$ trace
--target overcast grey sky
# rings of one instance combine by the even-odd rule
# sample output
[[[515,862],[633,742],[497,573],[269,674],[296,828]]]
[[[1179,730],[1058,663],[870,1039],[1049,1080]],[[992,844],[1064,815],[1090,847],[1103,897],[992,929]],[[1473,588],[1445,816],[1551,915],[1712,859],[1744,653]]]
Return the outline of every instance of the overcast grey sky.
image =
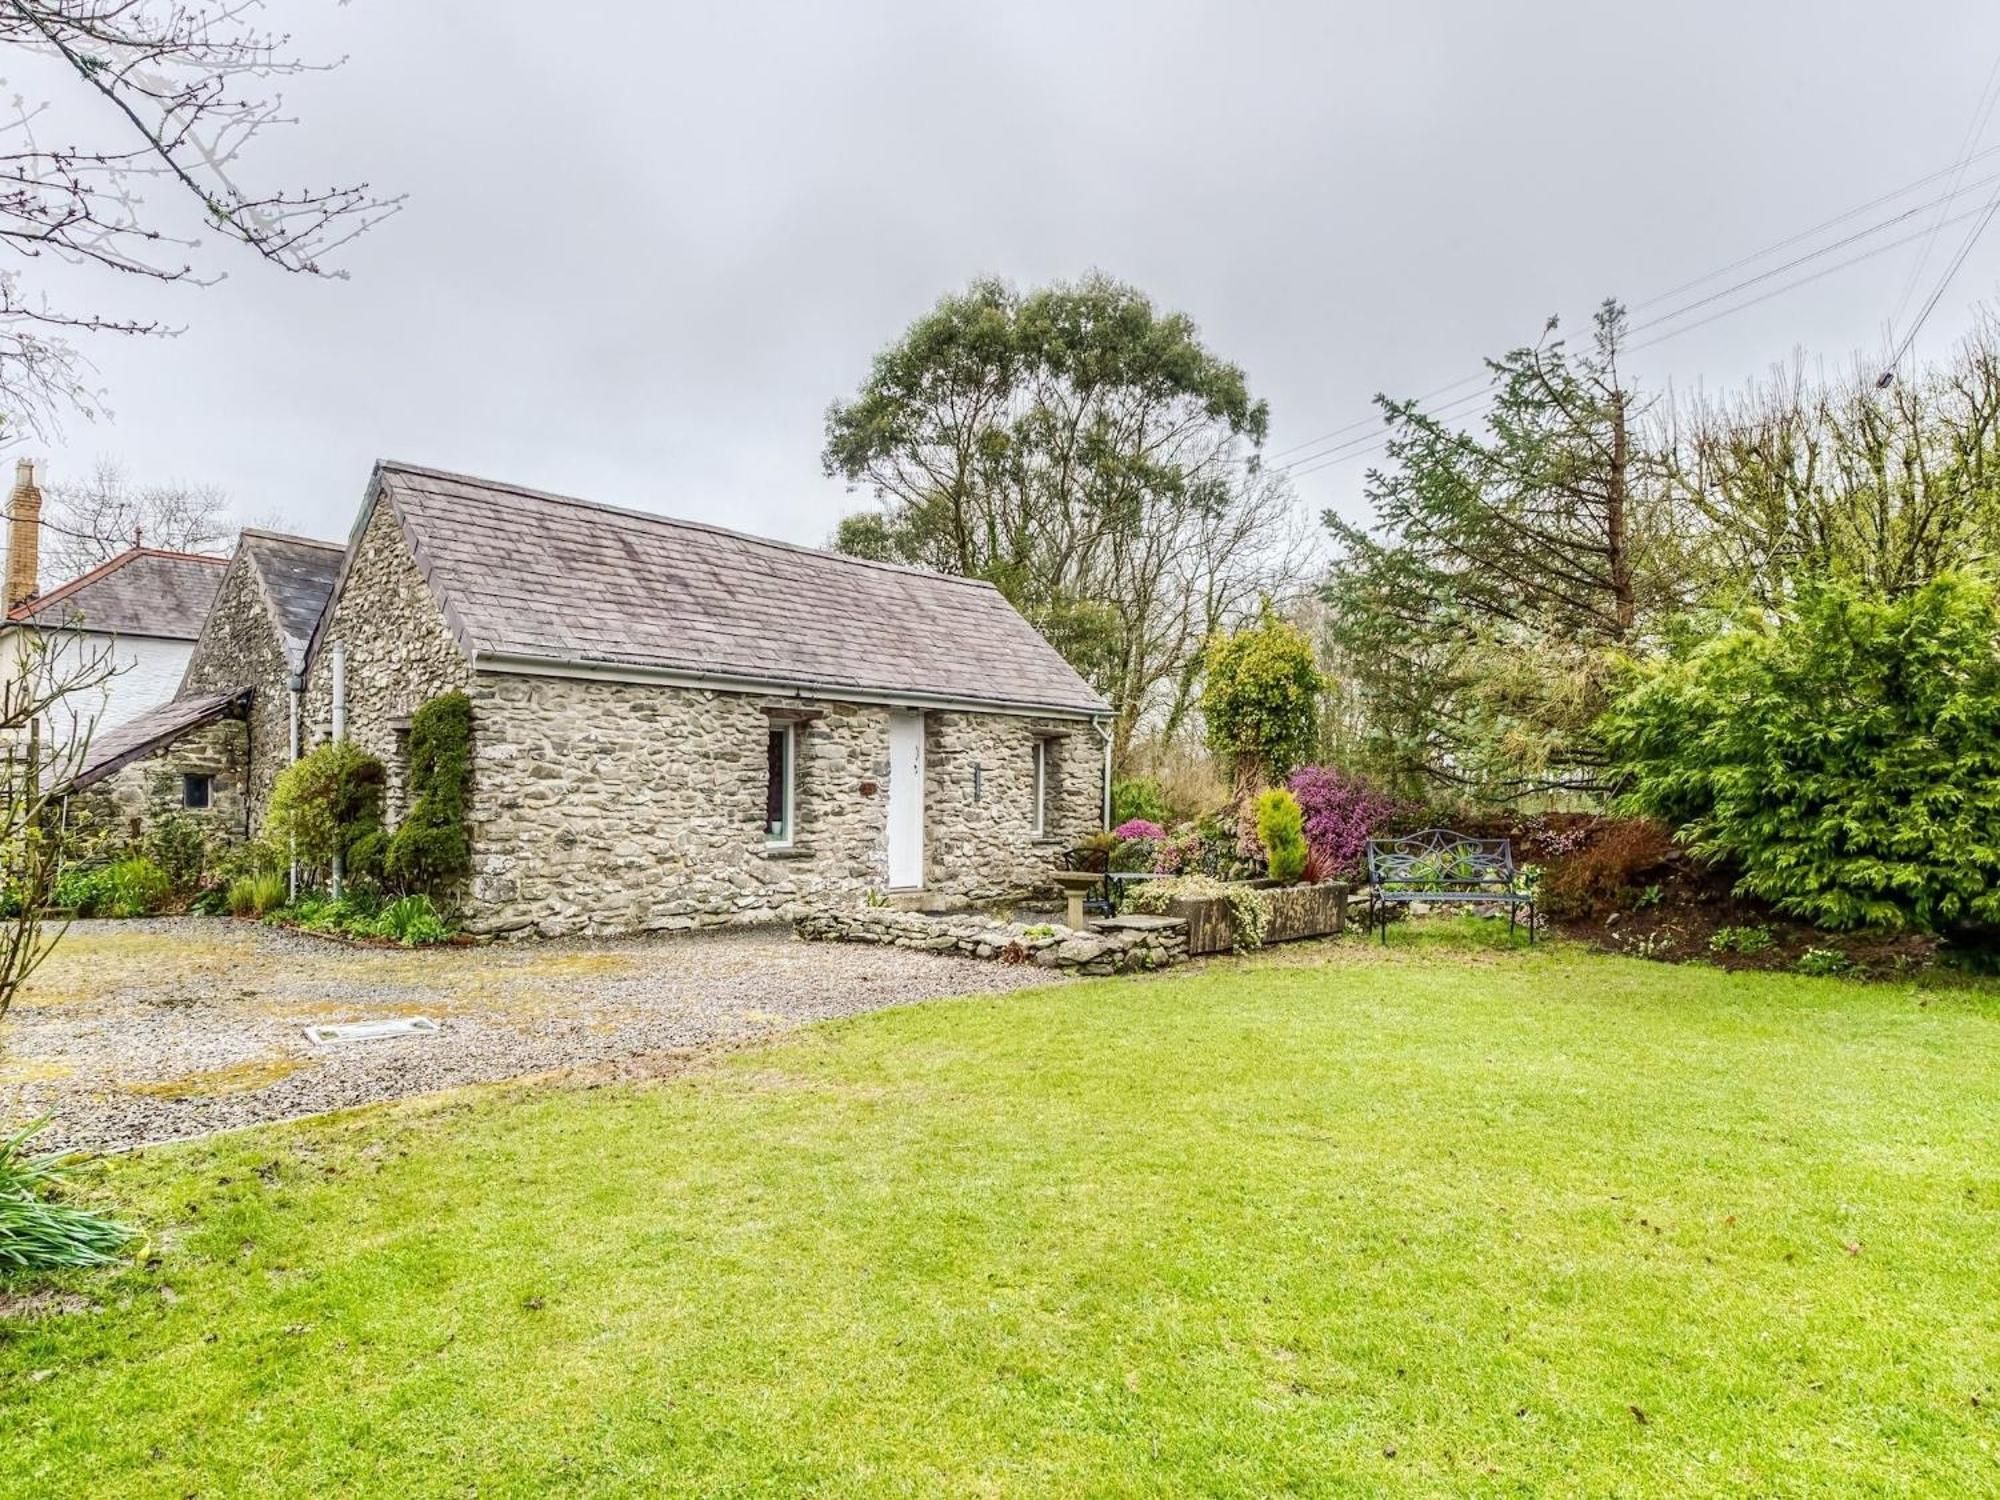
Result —
[[[1602,295],[1639,301],[1950,163],[2000,49],[2000,12],[1987,3],[1373,4],[530,4],[523,0],[273,0],[269,13],[307,52],[350,61],[287,88],[302,125],[264,141],[245,174],[270,184],[367,178],[409,206],[342,256],[351,281],[313,284],[234,256],[214,289],[104,288],[101,273],[28,272],[71,303],[141,308],[186,325],[178,339],[88,345],[116,421],[74,423],[45,451],[56,478],[116,455],[140,478],[216,482],[244,515],[284,514],[299,530],[343,538],[374,458],[397,457],[816,543],[855,501],[818,469],[823,409],[863,377],[871,355],[941,294],[984,272],[1029,284],[1103,268],[1189,315],[1273,406],[1275,450],[1363,417],[1376,390],[1416,395],[1478,369],[1480,357],[1531,337],[1549,312],[1579,323]],[[1693,330],[1635,356],[1649,378],[1727,389],[1801,349],[1837,361],[1875,349],[1917,251],[1913,245]],[[2000,226],[1994,227],[1941,305],[1923,342],[1942,349],[2000,286]],[[1362,463],[1343,463],[1297,480],[1302,504],[1358,508]],[[16,62],[6,84],[32,99],[74,87]]]

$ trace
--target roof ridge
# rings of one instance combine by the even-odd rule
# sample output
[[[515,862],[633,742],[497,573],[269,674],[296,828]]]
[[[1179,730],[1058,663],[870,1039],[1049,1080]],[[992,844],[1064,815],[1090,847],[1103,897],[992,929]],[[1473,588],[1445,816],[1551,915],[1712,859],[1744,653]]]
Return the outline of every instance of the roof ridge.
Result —
[[[859,557],[684,518],[630,508],[496,480],[394,460],[380,460],[377,469],[446,480],[657,525],[704,532],[751,544],[849,565],[908,575],[999,593],[997,587],[988,581],[911,565]]]
[[[248,537],[309,546],[325,550],[340,552],[345,551],[345,544],[261,527],[244,527],[239,529],[239,538]]]

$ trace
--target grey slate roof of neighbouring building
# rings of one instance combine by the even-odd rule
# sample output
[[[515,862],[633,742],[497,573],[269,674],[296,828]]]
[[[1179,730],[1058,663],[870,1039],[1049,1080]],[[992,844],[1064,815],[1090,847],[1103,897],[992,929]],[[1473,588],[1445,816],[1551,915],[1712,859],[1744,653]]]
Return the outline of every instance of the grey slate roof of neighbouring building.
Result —
[[[993,587],[987,583],[810,549],[713,527],[398,463],[383,463],[356,531],[358,539],[374,506],[387,498],[461,648],[484,667],[535,665],[554,670],[629,669],[837,697],[844,689],[877,697],[1042,709],[1073,715],[1105,714],[1109,705]]]
[[[252,528],[242,530],[240,544],[255,568],[279,630],[289,666],[296,672],[303,667],[307,646],[339,574],[344,548],[339,544]]]
[[[81,790],[194,728],[239,712],[249,696],[245,689],[228,690],[173,699],[91,738],[81,765],[69,783],[69,790]]]
[[[199,634],[228,561],[220,557],[133,547],[71,581],[25,601],[6,616],[10,622],[126,635],[193,641]]]

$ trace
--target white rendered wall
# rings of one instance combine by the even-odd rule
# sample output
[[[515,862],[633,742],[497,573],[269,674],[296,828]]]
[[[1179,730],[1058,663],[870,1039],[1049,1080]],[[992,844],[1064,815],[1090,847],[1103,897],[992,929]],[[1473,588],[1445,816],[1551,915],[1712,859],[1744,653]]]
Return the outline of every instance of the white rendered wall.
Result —
[[[96,728],[100,733],[174,698],[192,652],[193,642],[123,637],[95,636],[92,644],[99,650],[108,650],[118,670],[103,687],[103,702]]]

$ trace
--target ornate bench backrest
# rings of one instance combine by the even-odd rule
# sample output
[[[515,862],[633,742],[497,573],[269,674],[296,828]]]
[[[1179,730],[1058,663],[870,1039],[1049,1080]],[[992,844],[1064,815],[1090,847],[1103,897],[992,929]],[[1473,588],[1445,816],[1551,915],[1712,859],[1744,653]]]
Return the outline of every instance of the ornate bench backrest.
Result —
[[[1428,829],[1408,837],[1368,841],[1367,857],[1370,885],[1378,892],[1389,890],[1473,893],[1484,890],[1506,892],[1513,888],[1517,871],[1510,840],[1504,838],[1482,839],[1444,829]]]

